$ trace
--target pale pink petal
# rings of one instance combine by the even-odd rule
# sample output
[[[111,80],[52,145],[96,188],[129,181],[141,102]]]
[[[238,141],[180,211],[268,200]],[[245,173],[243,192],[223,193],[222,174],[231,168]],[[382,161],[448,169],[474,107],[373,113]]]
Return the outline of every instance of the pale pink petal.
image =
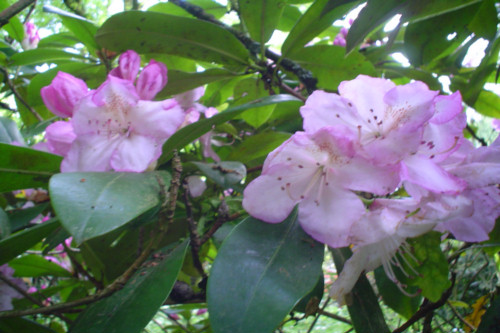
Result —
[[[158,144],[154,138],[138,135],[132,135],[127,138],[125,138],[116,146],[110,159],[110,165],[115,171],[124,172],[141,172],[145,171],[150,163],[156,160],[157,156],[155,156]]]
[[[401,160],[412,154],[417,153],[423,136],[423,127],[413,132],[401,130],[388,132],[386,135],[379,137],[371,141],[366,142],[362,147],[362,154],[373,161],[375,163],[379,165],[389,165],[398,163]]]
[[[166,139],[173,134],[178,129],[185,119],[185,115],[181,107],[172,99],[161,101],[156,102],[152,101],[146,101],[140,100],[135,107],[131,108],[128,118],[131,124],[133,131],[139,134],[149,136]]]
[[[438,96],[434,99],[435,107],[435,113],[431,119],[430,122],[437,124],[442,124],[447,122],[458,116],[463,110],[461,93],[458,91],[450,95],[442,95]]]
[[[151,60],[149,64],[142,70],[139,76],[136,86],[137,92],[142,100],[152,100],[156,95],[159,92],[164,88],[167,83],[167,70],[166,66],[162,63]]]
[[[46,128],[46,132],[45,136],[47,140],[47,145],[50,152],[56,154],[63,156],[67,154],[72,144],[76,137],[76,135],[74,132],[72,124],[70,122],[62,121],[58,121],[53,123]]]
[[[134,82],[139,72],[141,62],[140,57],[136,52],[132,50],[125,51],[127,52],[122,53],[119,59],[119,64],[118,71],[116,76],[129,81]]]
[[[183,93],[174,96],[174,97],[181,106],[182,108],[186,110],[190,108],[203,96],[205,92],[205,88],[202,86],[195,89],[187,91]]]
[[[42,88],[40,92],[43,100],[48,109],[56,115],[64,118],[73,116],[75,106],[88,92],[88,87],[84,81],[64,72],[58,72],[50,85]]]
[[[98,172],[109,171],[111,170],[110,159],[114,151],[122,139],[118,136],[107,138],[107,137],[92,135],[80,135],[73,143],[68,153],[61,164],[61,172],[87,172],[94,171]]]
[[[466,185],[464,181],[454,176],[447,172],[439,166],[433,163],[431,159],[415,155],[405,159],[401,164],[401,177],[402,181],[407,181],[418,185],[433,192],[442,193],[457,193],[463,191]]]
[[[198,138],[202,147],[202,153],[204,157],[208,158],[212,158],[213,160],[218,162],[221,161],[220,157],[216,154],[212,147],[212,140],[213,132],[211,131]]]
[[[192,175],[194,176],[188,176],[186,179],[190,195],[194,198],[197,197],[201,196],[206,189],[207,187],[205,180],[200,176]]]

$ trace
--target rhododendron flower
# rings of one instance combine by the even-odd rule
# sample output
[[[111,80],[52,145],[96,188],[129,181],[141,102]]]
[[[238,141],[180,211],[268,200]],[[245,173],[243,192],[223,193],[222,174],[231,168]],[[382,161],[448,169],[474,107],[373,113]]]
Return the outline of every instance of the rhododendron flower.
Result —
[[[299,204],[299,221],[304,230],[314,238],[333,247],[349,246],[348,233],[353,224],[363,215],[365,209],[361,200],[352,191],[364,191],[382,195],[391,192],[398,184],[397,170],[390,167],[379,167],[370,163],[365,159],[355,154],[353,142],[348,133],[343,133],[326,126],[311,135],[299,131],[269,155],[264,163],[262,175],[248,185],[244,192],[243,207],[253,216],[267,222],[274,223],[283,221],[289,214],[297,203]]]
[[[44,103],[50,111],[56,115],[64,118],[71,117],[73,114],[75,106],[88,92],[88,87],[84,81],[64,72],[58,72],[56,76],[49,86],[43,87],[40,92]]]
[[[21,42],[21,45],[24,50],[27,50],[36,49],[40,40],[38,30],[35,25],[31,22],[26,22],[24,25],[25,36]]]
[[[81,99],[75,108],[72,123],[76,137],[61,166],[62,172],[79,171],[105,171],[112,170],[121,171],[142,172],[161,155],[161,148],[166,139],[173,134],[183,121],[184,117],[183,111],[174,100],[168,100],[156,102],[141,100],[134,86],[130,81],[111,76],[95,91]]]
[[[66,121],[58,121],[53,123],[46,128],[46,133],[45,137],[47,141],[48,150],[52,153],[63,156],[66,156],[70,149],[73,142],[76,138],[73,127],[71,123]]]

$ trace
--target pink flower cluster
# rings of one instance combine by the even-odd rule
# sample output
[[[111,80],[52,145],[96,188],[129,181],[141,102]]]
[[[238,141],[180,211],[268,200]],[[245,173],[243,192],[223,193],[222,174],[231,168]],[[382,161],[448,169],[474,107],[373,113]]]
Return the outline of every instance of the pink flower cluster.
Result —
[[[278,223],[285,219],[297,203],[300,224],[313,238],[332,247],[354,246],[354,254],[333,286],[330,294],[342,301],[343,295],[351,289],[362,271],[374,269],[382,263],[389,277],[396,282],[389,261],[408,237],[414,237],[433,230],[452,233],[456,239],[470,242],[485,241],[500,213],[500,140],[488,147],[475,148],[462,134],[466,121],[459,92],[445,97],[432,90],[420,81],[398,86],[388,80],[360,75],[354,80],[341,82],[337,94],[317,91],[312,94],[301,109],[305,131],[296,133],[268,156],[264,164],[262,174],[248,185],[244,192],[243,206],[250,215],[267,222]],[[367,208],[364,199],[367,195],[374,198]]]
[[[40,40],[40,36],[39,35],[38,30],[35,25],[31,22],[26,22],[24,25],[25,36],[22,41],[21,44],[23,50],[27,50],[36,49]]]
[[[41,89],[43,100],[48,109],[58,116],[65,118],[70,117],[70,121],[57,121],[46,128],[47,145],[50,152],[64,156],[61,166],[61,172],[88,171],[108,171],[143,172],[161,156],[163,143],[183,124],[185,116],[184,110],[175,99],[152,101],[156,94],[161,91],[167,82],[167,69],[164,64],[152,60],[140,71],[141,59],[136,52],[130,50],[120,55],[118,67],[112,70],[103,84],[95,90],[89,90],[85,82],[67,73],[59,72],[50,85]]]

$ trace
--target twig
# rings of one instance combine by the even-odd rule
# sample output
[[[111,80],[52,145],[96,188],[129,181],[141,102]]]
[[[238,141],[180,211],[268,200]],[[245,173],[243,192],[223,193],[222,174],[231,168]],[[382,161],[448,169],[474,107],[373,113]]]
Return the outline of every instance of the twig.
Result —
[[[480,142],[482,146],[487,146],[487,142],[482,138],[478,136],[469,124],[466,125],[466,130],[470,133],[473,138]]]
[[[263,165],[260,165],[250,168],[247,169],[247,174],[250,173],[258,171],[261,171],[263,167]]]
[[[280,82],[280,87],[287,92],[292,95],[298,98],[304,102],[308,99],[307,98],[303,96],[298,92],[293,89],[289,86],[282,82]]]
[[[318,314],[323,315],[330,318],[352,325],[352,321],[344,317],[328,312],[321,309],[319,309],[318,312]]]
[[[172,160],[172,178],[169,193],[168,201],[165,202],[166,206],[160,210],[160,218],[161,220],[164,211],[165,222],[169,225],[173,223],[178,193],[180,185],[180,179],[182,171],[182,167],[180,159],[177,150],[174,150],[174,156]]]
[[[0,67],[0,72],[4,73],[5,80],[7,84],[10,88],[15,96],[21,103],[25,105],[30,112],[34,115],[37,120],[42,121],[43,121],[43,118],[26,102],[18,92],[10,78],[9,75],[8,71],[5,69]]]
[[[451,295],[456,279],[456,274],[452,272],[452,285],[446,290],[438,301],[434,303],[430,302],[424,303],[416,313],[402,325],[393,331],[392,333],[399,333],[403,332],[412,325],[419,320],[424,317],[429,313],[437,309],[445,304],[448,299]]]
[[[79,273],[84,276],[99,290],[103,289],[103,285],[101,281],[96,280],[78,261],[75,257],[71,249],[67,246],[65,242],[62,242],[63,246],[65,250],[65,252],[68,256],[73,266],[76,270]]]
[[[212,226],[209,231],[204,234],[200,241],[200,244],[203,244],[209,240],[213,235],[223,224],[229,220],[228,213],[228,207],[225,201],[226,200],[222,200],[220,205],[218,209],[218,216],[216,220]]]
[[[31,5],[29,10],[25,17],[24,22],[25,23],[27,23],[28,22],[30,17],[34,11],[36,5],[36,1],[38,0],[35,0],[33,4]]]
[[[477,328],[460,315],[454,306],[447,300],[446,303],[451,309],[452,311],[455,315],[461,322],[467,326],[472,330],[476,330]]]
[[[324,311],[324,310],[328,304],[331,299],[329,296],[328,296],[323,305],[318,311],[318,312],[315,317],[308,330],[307,329],[307,333],[310,333],[313,329],[319,318],[319,315],[320,311]]]
[[[230,32],[244,44],[247,49],[251,52],[254,57],[261,53],[262,48],[259,42],[254,41],[241,32],[217,20],[211,15],[205,13],[201,7],[189,3],[183,0],[170,0],[168,1],[182,8],[199,19],[213,23],[221,27]],[[281,66],[287,70],[293,72],[304,85],[309,93],[312,93],[316,88],[317,79],[313,76],[311,72],[301,67],[301,66],[289,59],[283,58],[279,55],[264,47],[266,57],[272,60],[276,63],[280,63]]]
[[[189,199],[189,190],[188,185],[186,181],[184,181],[183,184],[184,191],[183,196],[187,218],[189,231],[190,231],[191,247],[191,252],[194,266],[200,274],[204,277],[206,277],[206,273],[204,272],[202,264],[199,258],[199,251],[201,246],[200,237],[197,230],[197,224],[193,217],[192,205]]]
[[[463,293],[462,292],[462,297],[463,299],[466,293],[469,288],[481,271],[485,269],[489,264],[489,263],[487,260],[474,274],[469,281],[465,287]]]
[[[165,311],[161,311],[167,316],[167,318],[175,323],[182,330],[187,333],[192,333],[189,330],[176,319],[166,312]]]
[[[0,28],[10,22],[8,21],[24,9],[29,6],[37,0],[20,0],[15,3],[4,10],[0,13]]]

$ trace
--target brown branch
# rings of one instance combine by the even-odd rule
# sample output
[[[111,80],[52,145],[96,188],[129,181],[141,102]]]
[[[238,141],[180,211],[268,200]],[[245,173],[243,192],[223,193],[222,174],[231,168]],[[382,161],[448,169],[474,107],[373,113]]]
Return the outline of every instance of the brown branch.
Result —
[[[78,261],[75,257],[71,249],[67,246],[65,242],[62,242],[63,246],[65,250],[65,252],[68,256],[71,262],[73,267],[75,268],[77,272],[84,276],[99,290],[103,289],[104,287],[101,281],[96,280]]]
[[[0,13],[0,27],[1,27],[9,23],[9,20],[23,10],[35,2],[37,0],[20,0],[15,3],[4,10]]]
[[[454,306],[448,301],[446,301],[446,304],[450,307],[452,311],[455,315],[461,322],[467,326],[472,330],[476,330],[477,328],[460,315]]]
[[[304,102],[308,99],[307,98],[303,96],[298,92],[294,90],[294,89],[282,82],[280,82],[280,87],[287,92],[292,95],[298,98]]]
[[[311,72],[303,68],[299,65],[291,60],[286,58],[282,58],[279,54],[273,52],[267,48],[263,47],[257,42],[253,40],[241,32],[221,22],[205,12],[201,7],[191,4],[183,0],[170,0],[168,1],[180,7],[199,19],[213,23],[228,31],[241,41],[247,49],[251,52],[254,57],[261,53],[262,47],[264,50],[265,56],[275,62],[280,64],[285,69],[294,73],[304,85],[309,93],[312,93],[316,88],[317,79],[313,76]]]
[[[487,146],[487,142],[482,138],[478,136],[469,124],[466,125],[466,130],[470,133],[473,138],[480,142],[482,146]]]
[[[393,331],[392,333],[399,333],[403,332],[412,325],[419,320],[424,317],[429,313],[443,306],[451,295],[453,287],[454,287],[456,279],[456,274],[452,272],[452,285],[446,290],[438,301],[434,303],[432,302],[424,302],[418,311],[409,319],[402,325]]]
[[[352,325],[352,321],[348,319],[338,315],[319,309],[318,312],[318,314],[323,315],[330,318]]]
[[[220,205],[218,209],[218,216],[216,220],[212,226],[209,231],[204,234],[200,241],[200,244],[203,244],[209,240],[213,235],[225,222],[229,221],[228,211],[228,207],[225,201],[226,200],[222,200]]]
[[[15,87],[9,76],[9,74],[7,70],[3,68],[0,67],[0,72],[2,72],[5,78],[5,80],[7,84],[10,88],[15,96],[20,102],[26,106],[29,111],[33,114],[37,120],[42,121],[43,121],[43,118],[24,100]]]

